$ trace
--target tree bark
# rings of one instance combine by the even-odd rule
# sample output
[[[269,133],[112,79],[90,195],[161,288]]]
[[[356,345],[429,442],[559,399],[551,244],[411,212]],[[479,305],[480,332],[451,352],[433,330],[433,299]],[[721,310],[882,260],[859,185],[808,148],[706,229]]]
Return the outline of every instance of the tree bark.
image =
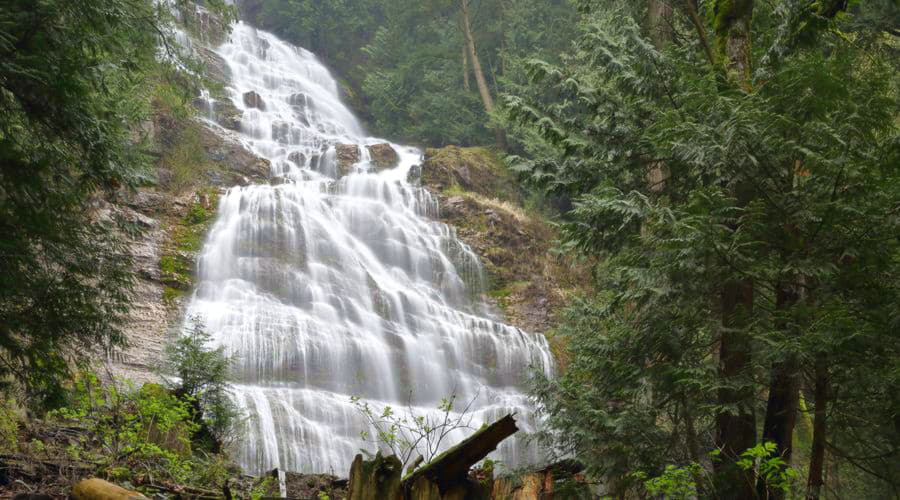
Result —
[[[512,415],[508,415],[490,425],[482,428],[474,434],[448,450],[404,479],[404,488],[409,488],[420,478],[425,478],[429,481],[438,485],[441,491],[446,491],[451,487],[466,480],[469,469],[497,448],[502,441],[519,430]]]
[[[469,0],[460,0],[460,3],[464,37],[468,51],[468,57],[471,63],[476,82],[482,102],[486,111],[489,115],[493,114],[495,108],[493,99],[478,57],[474,37],[472,32],[468,6]],[[506,149],[506,135],[504,130],[499,127],[495,129],[497,144],[501,149]]]
[[[494,109],[494,103],[478,57],[474,38],[472,33],[468,7],[469,0],[460,0],[462,18],[463,22],[463,32],[468,52],[469,59],[471,62],[477,85],[483,104],[488,114],[493,113]]]
[[[461,46],[462,52],[463,81],[463,87],[466,92],[472,91],[471,90],[469,78],[469,68],[468,57],[467,53],[468,51],[465,43]]]
[[[658,51],[662,49],[672,40],[673,35],[671,23],[673,12],[672,6],[662,0],[650,0],[648,7],[648,23],[649,35]]]
[[[740,380],[746,376],[752,360],[752,343],[747,329],[752,314],[754,301],[754,282],[748,278],[729,280],[722,288],[720,299],[722,316],[719,358],[719,373],[723,387],[719,390],[718,403],[723,408],[716,417],[716,446],[722,453],[716,465],[717,494],[724,498],[741,499],[755,499],[755,484],[752,471],[743,470],[735,464],[741,454],[756,444],[756,428],[753,387]],[[750,30],[754,1],[750,0],[716,0],[713,7],[715,39],[719,57],[735,83],[745,89],[750,86]],[[734,188],[738,206],[744,206],[750,201],[750,190],[746,181],[738,181]]]
[[[742,453],[756,444],[756,428],[752,388],[742,384],[740,379],[745,376],[752,358],[750,339],[745,329],[752,311],[753,303],[753,283],[747,280],[726,282],[721,293],[722,317],[719,352],[719,374],[723,387],[719,389],[717,397],[719,405],[729,408],[720,411],[716,416],[716,431],[715,444],[721,455],[715,465],[717,494],[722,498],[739,499],[755,499],[755,485],[752,471],[741,470],[736,463]]]
[[[827,429],[827,406],[829,397],[827,360],[823,354],[816,356],[815,367],[814,398],[815,402],[812,445],[807,488],[806,500],[816,500],[820,498],[822,488],[824,484],[823,475],[825,456],[825,444]]]
[[[781,360],[772,365],[769,393],[763,431],[763,441],[770,441],[776,444],[776,454],[784,459],[789,465],[793,448],[793,434],[795,426],[799,401],[799,364],[796,354],[790,353]],[[795,305],[799,297],[798,289],[791,282],[781,282],[776,291],[776,310],[783,313]],[[761,497],[780,500],[784,498],[784,491],[769,487],[761,478],[756,486]],[[786,331],[790,330],[789,336],[794,338],[797,334],[796,329],[785,322],[778,327]]]
[[[754,0],[716,0],[714,6],[714,22],[715,44],[718,55],[717,60],[724,64],[726,72],[730,78],[746,90],[750,90],[751,62],[751,24],[754,5]]]

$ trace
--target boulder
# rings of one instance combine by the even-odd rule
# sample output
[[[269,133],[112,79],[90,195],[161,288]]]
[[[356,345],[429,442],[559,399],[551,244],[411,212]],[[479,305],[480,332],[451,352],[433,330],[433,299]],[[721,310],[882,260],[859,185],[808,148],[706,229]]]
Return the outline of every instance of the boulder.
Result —
[[[414,185],[421,185],[422,175],[422,165],[413,165],[410,169],[407,176],[407,182]]]
[[[393,168],[399,165],[400,157],[390,144],[384,143],[366,146],[369,152],[371,157],[372,164],[377,170],[381,170]]]
[[[235,184],[242,177],[247,177],[253,183],[261,183],[267,180],[271,172],[271,165],[269,161],[256,155],[249,151],[234,137],[229,133],[211,130],[204,127],[201,132],[201,140],[207,156],[218,168],[217,170],[225,172],[236,178],[221,179],[226,185],[233,180]]]
[[[200,45],[197,49],[197,54],[204,66],[203,71],[204,76],[214,81],[223,85],[227,84],[230,80],[231,76],[227,63],[222,57],[212,50]]]
[[[461,148],[454,145],[439,149],[426,148],[425,159],[422,169],[422,185],[434,191],[442,191],[456,187],[495,199],[518,202],[521,196],[516,187],[513,175],[496,155],[484,148]]]
[[[246,106],[250,108],[256,108],[262,111],[266,110],[265,109],[265,104],[260,95],[254,91],[250,91],[243,94],[243,101]]]
[[[215,121],[225,128],[231,130],[240,131],[242,114],[233,103],[231,99],[226,98],[215,102],[213,106],[214,116]]]
[[[74,500],[115,500],[146,499],[147,497],[138,492],[128,490],[106,481],[98,478],[91,478],[80,481],[73,486],[70,498]]]
[[[294,151],[288,155],[287,159],[292,162],[299,167],[303,167],[306,162],[306,157],[303,153],[298,151]]]
[[[335,147],[336,166],[337,170],[338,178],[342,177],[348,174],[352,171],[354,165],[359,162],[361,156],[359,147],[355,144],[351,145],[345,144],[337,144]]]

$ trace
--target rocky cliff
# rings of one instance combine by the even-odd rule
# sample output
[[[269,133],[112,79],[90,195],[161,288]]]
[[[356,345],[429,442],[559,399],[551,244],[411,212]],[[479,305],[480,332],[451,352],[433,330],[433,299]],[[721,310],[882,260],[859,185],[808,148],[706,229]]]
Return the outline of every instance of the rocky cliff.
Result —
[[[491,151],[485,148],[464,148],[450,146],[443,148],[426,150],[421,176],[423,184],[440,198],[441,219],[455,228],[460,238],[473,248],[481,257],[489,278],[488,300],[500,310],[509,323],[524,330],[548,335],[556,321],[556,315],[571,293],[577,291],[584,281],[580,278],[586,271],[569,259],[552,252],[558,234],[547,216],[536,209],[526,209],[517,183],[503,162]],[[562,339],[548,336],[557,360],[564,365]]]

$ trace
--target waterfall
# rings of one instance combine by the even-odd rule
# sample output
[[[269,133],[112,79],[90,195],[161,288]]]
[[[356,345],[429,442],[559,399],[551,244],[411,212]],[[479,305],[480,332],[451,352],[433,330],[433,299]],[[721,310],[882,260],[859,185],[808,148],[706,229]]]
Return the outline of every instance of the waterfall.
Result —
[[[534,430],[534,413],[523,387],[532,366],[551,374],[553,362],[545,339],[499,322],[483,303],[483,271],[477,256],[455,236],[453,229],[437,221],[438,202],[424,189],[407,180],[410,170],[422,161],[420,150],[391,143],[400,160],[395,168],[378,169],[367,147],[386,141],[367,137],[360,123],[340,100],[336,81],[313,54],[239,22],[225,44],[215,50],[228,63],[231,81],[226,90],[242,114],[240,138],[248,149],[272,162],[271,184],[229,188],[220,198],[219,212],[198,260],[198,283],[185,317],[201,317],[212,335],[235,360],[234,398],[249,416],[245,434],[238,442],[238,459],[250,473],[278,468],[302,472],[346,474],[354,455],[367,446],[359,434],[372,429],[350,397],[356,395],[376,408],[391,406],[397,411],[435,412],[442,398],[455,395],[460,407],[471,401],[474,428],[514,411],[523,432],[503,443],[494,456],[510,467],[540,461],[540,452],[521,435]],[[338,144],[358,148],[358,160],[346,176],[340,173]],[[451,445],[472,431],[457,430],[444,443]]]

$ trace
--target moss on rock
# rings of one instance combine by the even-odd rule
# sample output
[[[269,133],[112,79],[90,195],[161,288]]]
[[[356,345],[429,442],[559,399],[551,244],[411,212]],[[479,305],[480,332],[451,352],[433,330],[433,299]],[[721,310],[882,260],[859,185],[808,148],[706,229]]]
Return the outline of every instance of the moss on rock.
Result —
[[[554,324],[557,311],[564,305],[570,292],[577,289],[586,281],[578,277],[584,271],[564,257],[552,251],[557,235],[555,228],[544,214],[524,208],[513,177],[501,160],[486,148],[462,148],[452,146],[440,149],[428,149],[422,172],[423,184],[440,198],[442,220],[455,228],[458,236],[480,256],[488,278],[487,300],[502,310],[508,322],[525,330],[540,333],[548,332]]]

